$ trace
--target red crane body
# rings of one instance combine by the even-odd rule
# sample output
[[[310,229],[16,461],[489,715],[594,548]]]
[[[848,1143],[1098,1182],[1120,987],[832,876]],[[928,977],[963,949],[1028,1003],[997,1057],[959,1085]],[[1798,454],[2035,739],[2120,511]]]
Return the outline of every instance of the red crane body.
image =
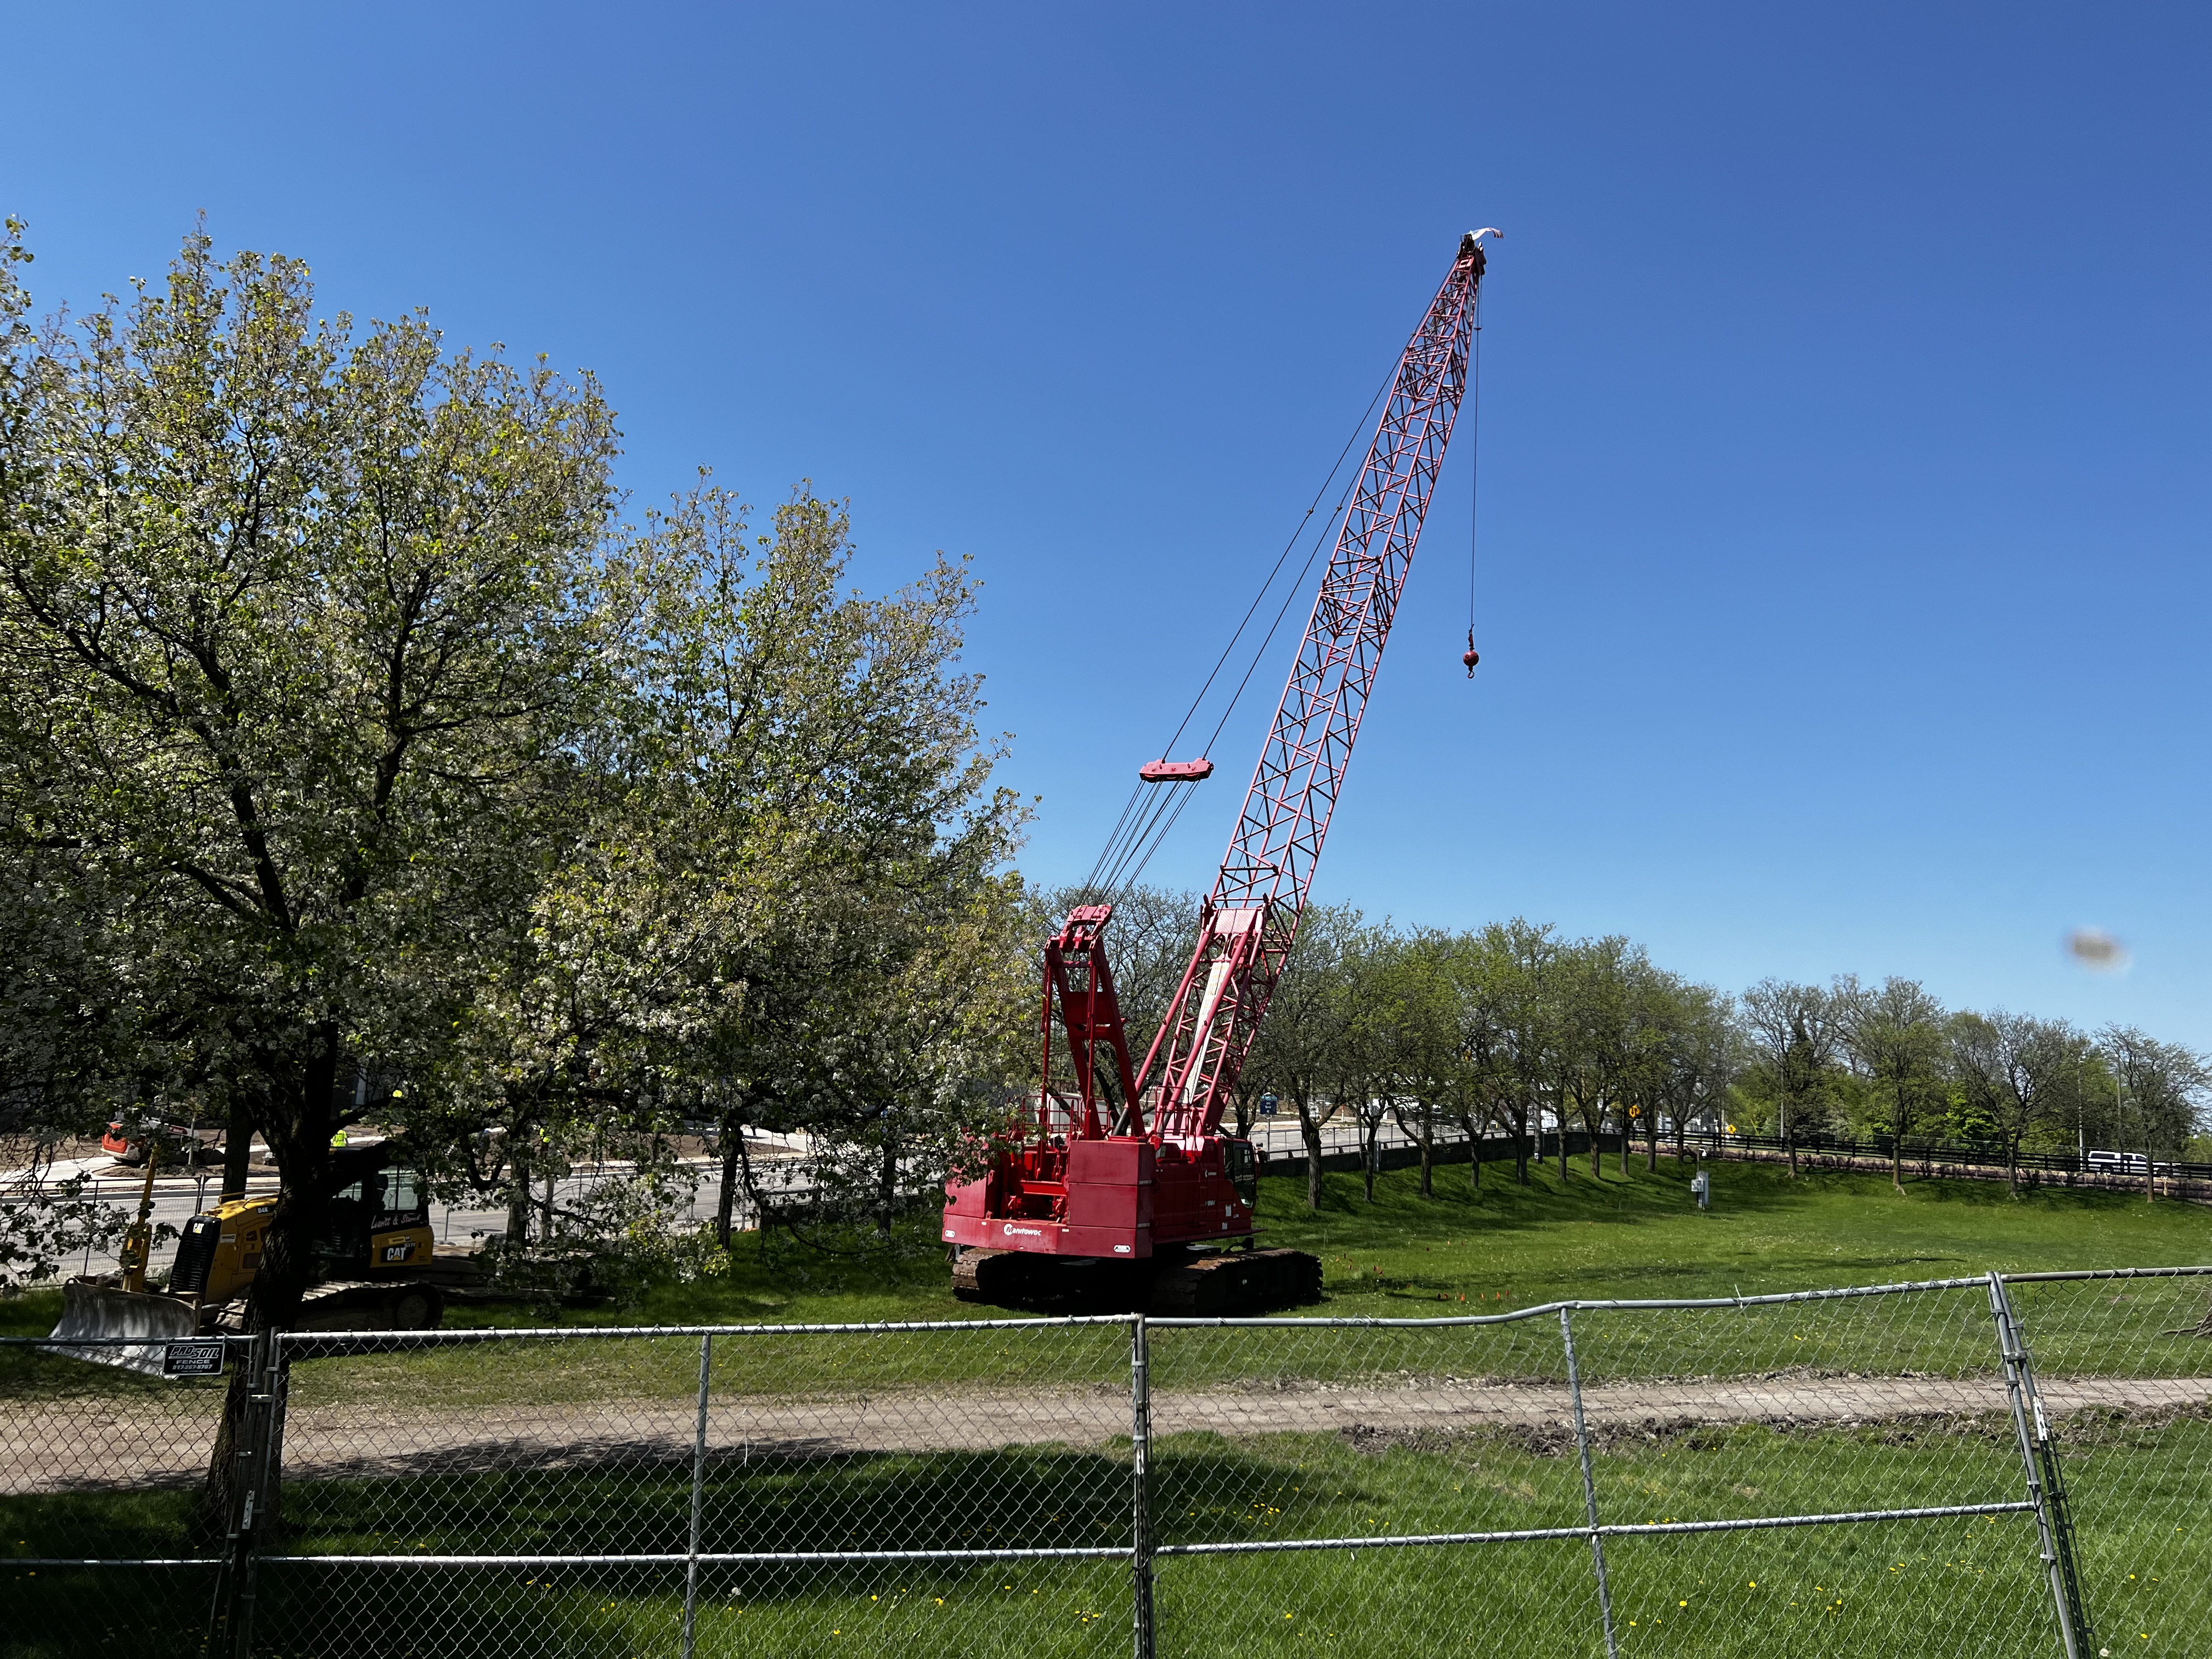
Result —
[[[1471,233],[1404,352],[1218,879],[1201,907],[1197,945],[1142,1066],[1133,1067],[1103,942],[1111,906],[1075,907],[1045,949],[1042,1021],[1045,1067],[1033,1115],[983,1179],[948,1184],[942,1237],[968,1249],[1102,1260],[1144,1261],[1170,1248],[1250,1238],[1256,1168],[1249,1143],[1220,1133],[1221,1118],[1285,966],[1466,385],[1475,303],[1486,262],[1479,233]],[[1141,769],[1148,783],[1192,783],[1211,773],[1211,762],[1159,762]],[[1055,1088],[1052,1073],[1055,1023],[1073,1061],[1072,1088]]]

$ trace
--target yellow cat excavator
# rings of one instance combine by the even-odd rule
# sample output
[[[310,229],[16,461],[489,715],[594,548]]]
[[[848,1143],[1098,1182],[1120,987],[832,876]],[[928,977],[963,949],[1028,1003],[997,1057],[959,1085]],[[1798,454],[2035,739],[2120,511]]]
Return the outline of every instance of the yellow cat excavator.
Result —
[[[447,1292],[483,1284],[483,1270],[467,1250],[438,1249],[428,1218],[427,1195],[421,1176],[387,1143],[336,1150],[332,1155],[342,1182],[314,1247],[314,1283],[303,1299],[298,1329],[428,1329],[441,1322]],[[71,1342],[129,1340],[151,1345],[243,1328],[246,1297],[260,1265],[277,1198],[264,1194],[225,1201],[185,1223],[166,1289],[148,1288],[152,1189],[156,1160],[150,1158],[137,1219],[126,1236],[117,1274],[73,1279],[64,1285],[64,1312],[49,1340],[65,1349]],[[140,1348],[76,1347],[74,1356],[145,1369],[159,1361]]]

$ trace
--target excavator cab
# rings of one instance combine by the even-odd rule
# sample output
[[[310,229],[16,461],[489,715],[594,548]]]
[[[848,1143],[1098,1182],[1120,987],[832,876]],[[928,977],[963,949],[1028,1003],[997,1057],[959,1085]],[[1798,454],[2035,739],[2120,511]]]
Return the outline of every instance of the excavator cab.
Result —
[[[331,1200],[324,1231],[315,1248],[319,1267],[325,1279],[370,1277],[405,1271],[430,1259],[435,1239],[428,1224],[426,1192],[419,1171],[408,1166],[385,1164],[380,1146],[335,1153],[341,1176],[352,1176]]]

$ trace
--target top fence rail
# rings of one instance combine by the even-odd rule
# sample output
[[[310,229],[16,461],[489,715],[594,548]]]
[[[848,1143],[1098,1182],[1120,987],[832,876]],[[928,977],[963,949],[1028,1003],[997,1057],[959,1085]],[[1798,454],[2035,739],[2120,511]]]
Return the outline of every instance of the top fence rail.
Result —
[[[1704,1297],[1566,1299],[1493,1314],[1412,1317],[1304,1316],[1158,1316],[1127,1314],[1036,1316],[980,1320],[610,1326],[522,1326],[426,1331],[321,1331],[283,1333],[280,1340],[288,1347],[370,1344],[381,1350],[532,1340],[592,1340],[714,1337],[891,1334],[1076,1328],[1128,1327],[1139,1316],[1152,1328],[1411,1329],[1492,1327],[1571,1312],[1744,1309],[1984,1287],[1989,1277],[1984,1273],[1933,1279]],[[2008,1284],[2212,1276],[2212,1264],[2002,1273],[1997,1276]],[[111,1338],[0,1337],[0,1347],[137,1348],[158,1345],[144,1336]],[[216,1339],[242,1347],[251,1338],[232,1334]]]

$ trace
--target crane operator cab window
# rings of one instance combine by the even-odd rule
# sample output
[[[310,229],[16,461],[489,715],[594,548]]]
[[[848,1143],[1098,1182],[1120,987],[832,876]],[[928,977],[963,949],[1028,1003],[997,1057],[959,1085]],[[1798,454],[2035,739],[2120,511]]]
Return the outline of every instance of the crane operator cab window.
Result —
[[[1223,1140],[1227,1173],[1233,1187],[1248,1208],[1257,1208],[1257,1161],[1254,1148],[1248,1140],[1225,1136]]]

